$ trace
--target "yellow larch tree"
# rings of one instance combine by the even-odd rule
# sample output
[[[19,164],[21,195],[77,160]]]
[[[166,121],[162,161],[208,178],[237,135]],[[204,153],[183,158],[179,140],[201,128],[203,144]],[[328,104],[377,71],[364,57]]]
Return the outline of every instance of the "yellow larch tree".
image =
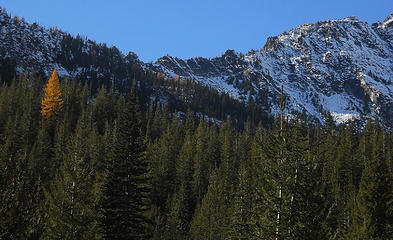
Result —
[[[45,94],[43,100],[42,98],[41,107],[41,113],[45,120],[49,120],[54,115],[58,115],[63,109],[63,101],[61,97],[60,85],[59,80],[56,69],[54,69],[50,78],[49,79],[45,89]]]

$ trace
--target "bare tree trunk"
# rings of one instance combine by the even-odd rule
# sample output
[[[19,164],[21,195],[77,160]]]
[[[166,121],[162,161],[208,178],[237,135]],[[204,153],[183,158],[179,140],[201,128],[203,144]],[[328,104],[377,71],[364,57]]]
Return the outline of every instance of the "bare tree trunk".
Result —
[[[292,194],[290,202],[290,217],[288,221],[288,233],[290,240],[291,238],[291,233],[292,235],[291,229],[292,213],[293,201],[294,203],[295,189],[294,192]],[[295,174],[294,182],[295,188],[297,183],[298,169],[296,165]]]
[[[71,200],[71,218],[73,218],[74,210],[74,200],[76,184],[75,177],[76,179],[77,158],[77,154],[75,151],[74,154],[73,170],[72,177],[72,183]],[[75,230],[74,221],[72,221],[72,228],[71,230],[73,240],[75,236]]]
[[[281,143],[278,161],[278,169],[280,172],[283,162],[283,144],[285,140],[283,136],[283,125],[284,115],[285,103],[285,99],[283,91],[283,84],[281,88],[280,101],[280,141],[281,139],[280,145]],[[278,206],[276,222],[276,235],[275,240],[279,240],[280,238],[280,230],[279,226],[280,224],[281,218],[282,198],[282,187],[281,185],[279,186],[278,199],[279,203]]]

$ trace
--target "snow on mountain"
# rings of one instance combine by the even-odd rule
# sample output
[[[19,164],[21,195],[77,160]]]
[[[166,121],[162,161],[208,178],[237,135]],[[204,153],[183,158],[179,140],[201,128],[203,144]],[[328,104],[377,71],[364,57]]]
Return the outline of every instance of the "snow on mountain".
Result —
[[[81,76],[88,79],[93,77],[99,81],[123,81],[127,78],[126,71],[127,67],[136,64],[142,64],[134,53],[130,52],[126,57],[115,47],[108,47],[104,44],[99,44],[85,37],[77,36],[75,37],[56,28],[47,29],[35,23],[31,24],[26,22],[23,18],[9,16],[5,9],[0,8],[0,63],[14,64],[18,73],[24,71],[41,73],[47,76],[56,68],[59,75],[72,77]]]
[[[59,32],[56,34],[51,34],[56,30],[47,30],[35,23],[31,24],[26,23],[24,20],[17,17],[12,18],[8,16],[4,9],[0,9],[0,55],[2,59],[13,58],[18,55],[18,68],[20,71],[25,70],[30,70],[36,67],[37,68],[42,69],[43,65],[47,63],[52,70],[55,66],[60,74],[65,74],[65,70],[56,63],[56,57],[59,51],[61,51],[60,43],[64,33]],[[32,63],[27,65],[25,69],[24,63]]]
[[[132,51],[126,57],[114,47],[109,47],[81,37],[72,37],[68,34],[56,29],[46,29],[35,23],[30,24],[18,18],[8,16],[4,9],[0,9],[0,61],[14,61],[17,71],[41,71],[47,75],[55,67],[62,76],[79,76],[100,81],[117,81],[121,83],[130,77],[129,69],[135,64],[148,71],[165,73],[169,77],[191,78],[228,94],[242,101],[247,101],[250,97],[268,111],[278,113],[277,100],[282,84],[287,98],[287,112],[305,112],[322,121],[328,111],[339,122],[367,117],[377,116],[388,124],[393,123],[393,40],[393,14],[389,15],[384,21],[371,24],[352,17],[336,20],[321,21],[313,24],[305,24],[277,36],[268,38],[262,49],[252,50],[245,54],[228,50],[221,56],[214,58],[197,57],[189,59],[181,59],[170,56],[165,56],[152,63],[142,63]]]
[[[150,68],[155,71],[164,72],[172,76],[190,77],[223,91],[227,91],[236,97],[245,99],[250,93],[255,96],[259,92],[265,93],[271,101],[269,108],[274,114],[278,108],[273,104],[282,84],[289,99],[288,104],[288,110],[305,111],[321,120],[328,110],[338,122],[359,118],[365,115],[378,116],[390,123],[393,119],[393,112],[391,108],[393,104],[393,13],[383,21],[371,25],[354,17],[350,17],[339,20],[320,21],[314,24],[306,24],[274,37],[269,38],[263,48],[259,50],[253,50],[244,55],[230,50],[220,57],[211,59],[195,58],[184,60],[166,56],[150,64]],[[245,86],[240,83],[248,82]]]

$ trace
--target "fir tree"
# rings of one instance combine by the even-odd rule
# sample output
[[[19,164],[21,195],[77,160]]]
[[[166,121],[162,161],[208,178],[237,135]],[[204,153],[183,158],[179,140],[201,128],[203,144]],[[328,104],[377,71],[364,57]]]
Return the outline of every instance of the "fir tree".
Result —
[[[195,143],[196,141],[195,149],[194,162],[193,166],[194,172],[192,176],[193,192],[197,203],[200,203],[207,189],[208,183],[208,165],[206,155],[206,135],[205,130],[204,121],[201,117],[200,122],[195,134]]]
[[[256,185],[252,176],[251,175],[253,171],[250,159],[247,159],[241,163],[239,174],[238,186],[236,191],[229,211],[230,215],[230,224],[228,229],[226,233],[228,239],[256,239],[256,234],[254,230],[258,228],[256,216],[255,211],[255,204],[256,202],[255,195],[256,197],[255,190]]]
[[[384,133],[375,132],[373,138],[373,147],[371,160],[366,163],[366,166],[363,172],[359,191],[356,200],[356,204],[353,213],[353,221],[349,235],[350,239],[388,239],[392,236],[393,216],[391,210],[392,209],[393,195],[392,178],[387,166],[385,155]]]
[[[147,234],[147,219],[145,214],[147,206],[147,192],[148,192],[146,175],[147,173],[147,167],[144,156],[145,149],[142,132],[142,128],[141,115],[138,102],[134,92],[129,95],[124,107],[124,110],[120,112],[116,133],[111,162],[112,163],[109,167],[107,181],[105,185],[105,198],[103,206],[103,219],[104,237],[108,239],[145,239]]]
[[[81,119],[78,122],[77,129],[67,150],[66,156],[60,172],[57,176],[55,181],[47,193],[48,213],[48,217],[42,239],[101,239],[101,232],[99,224],[100,217],[98,209],[101,192],[100,184],[96,179],[96,175],[94,172],[93,164],[90,158],[89,149],[89,142],[85,140],[88,139],[90,130],[90,118],[86,113],[82,113]]]
[[[182,184],[179,189],[174,195],[171,202],[170,202],[168,218],[166,224],[165,234],[164,239],[173,240],[181,240],[188,239],[189,226],[190,216],[191,215],[190,210],[189,202],[190,190],[188,189]]]
[[[197,208],[195,212],[193,220],[191,224],[191,235],[192,239],[204,239],[208,240],[223,239],[224,232],[227,225],[226,221],[227,211],[227,207],[228,207],[225,203],[223,192],[223,184],[218,182],[220,181],[217,172],[213,172],[210,180],[210,184],[207,192],[201,203]]]
[[[352,169],[354,169],[354,158],[353,145],[354,147],[352,132],[352,128],[346,128],[342,133],[337,151],[337,155],[334,164],[332,175],[331,177],[333,202],[332,209],[335,212],[333,224],[334,231],[333,235],[335,239],[344,238],[348,230],[351,223],[351,213],[356,195],[355,190],[355,186],[353,182],[353,176]]]

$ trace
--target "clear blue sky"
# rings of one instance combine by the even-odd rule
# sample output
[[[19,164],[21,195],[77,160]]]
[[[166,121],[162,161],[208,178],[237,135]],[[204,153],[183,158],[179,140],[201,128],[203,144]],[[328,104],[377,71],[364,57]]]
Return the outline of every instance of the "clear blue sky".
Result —
[[[393,0],[267,0],[129,0],[0,0],[0,6],[4,7],[14,16],[24,17],[28,22],[36,22],[47,27],[55,26],[74,35],[79,34],[102,43],[117,46],[125,55],[130,51],[136,52],[142,61],[151,61],[167,54],[183,58],[187,58],[196,56],[209,57],[219,56],[229,48],[244,53],[252,49],[259,49],[263,47],[267,37],[276,35],[302,24],[315,22],[319,20],[338,19],[350,16],[356,16],[360,19],[371,23],[384,20],[393,10]]]

